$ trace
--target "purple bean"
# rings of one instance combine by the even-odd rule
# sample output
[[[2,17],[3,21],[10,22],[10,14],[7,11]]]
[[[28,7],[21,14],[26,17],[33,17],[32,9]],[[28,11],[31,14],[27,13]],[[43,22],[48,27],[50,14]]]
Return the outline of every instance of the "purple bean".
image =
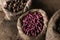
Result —
[[[23,24],[22,27],[23,27],[22,30],[26,32],[24,33],[30,36],[36,36],[42,31],[44,23],[42,22],[44,22],[43,17],[39,12],[34,12],[36,11],[32,12],[29,12],[24,18],[23,16],[22,23]],[[26,25],[28,26],[23,26],[25,25],[28,24]],[[24,24],[25,22],[26,24]]]

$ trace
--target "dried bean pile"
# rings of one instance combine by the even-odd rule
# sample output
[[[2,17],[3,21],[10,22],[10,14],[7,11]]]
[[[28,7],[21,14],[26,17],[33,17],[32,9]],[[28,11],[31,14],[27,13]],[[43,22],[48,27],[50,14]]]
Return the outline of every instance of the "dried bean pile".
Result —
[[[30,36],[36,36],[42,31],[44,24],[44,20],[42,15],[40,15],[42,14],[36,11],[32,12],[30,12],[25,16],[22,18],[22,29],[24,33]]]
[[[60,16],[58,20],[57,18],[56,25],[56,29],[55,29],[59,34],[60,32]]]
[[[8,0],[10,1],[6,1],[6,4],[4,8],[11,12],[12,12],[16,13],[20,11],[25,7],[27,0]]]

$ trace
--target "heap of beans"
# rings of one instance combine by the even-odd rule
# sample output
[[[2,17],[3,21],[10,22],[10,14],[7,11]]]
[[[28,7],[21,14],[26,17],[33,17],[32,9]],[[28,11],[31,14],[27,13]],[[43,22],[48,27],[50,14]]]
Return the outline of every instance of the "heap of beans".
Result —
[[[11,12],[12,12],[16,13],[20,11],[25,7],[27,0],[8,0],[10,1],[6,1],[6,4],[4,8]]]
[[[56,29],[55,29],[59,34],[60,32],[60,17],[58,20],[57,18],[56,25]]]
[[[35,11],[33,12],[28,12],[28,14],[22,18],[22,29],[24,33],[30,36],[37,36],[42,30],[44,25],[44,21],[43,17],[40,12]]]

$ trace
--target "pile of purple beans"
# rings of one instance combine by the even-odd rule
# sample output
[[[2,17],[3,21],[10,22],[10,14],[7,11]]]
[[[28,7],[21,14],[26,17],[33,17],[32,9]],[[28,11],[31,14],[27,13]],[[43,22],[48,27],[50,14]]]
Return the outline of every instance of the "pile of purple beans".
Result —
[[[40,33],[41,33],[42,30],[44,25],[44,21],[43,17],[40,12],[35,11],[33,12],[28,12],[28,14],[22,18],[22,29],[24,33],[30,36],[36,36]]]
[[[27,2],[27,0],[8,0],[10,1],[6,1],[6,4],[4,8],[11,12],[17,13],[18,12],[22,10],[25,6]]]

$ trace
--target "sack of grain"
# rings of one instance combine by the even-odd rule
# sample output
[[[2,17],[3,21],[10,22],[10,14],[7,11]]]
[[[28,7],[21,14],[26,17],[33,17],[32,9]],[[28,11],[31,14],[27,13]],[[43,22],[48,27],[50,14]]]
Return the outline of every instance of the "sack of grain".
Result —
[[[39,9],[33,9],[21,15],[18,19],[17,26],[20,38],[23,40],[43,40],[45,38],[43,38],[46,32],[47,28],[47,24],[48,20],[46,14],[43,10]]]

